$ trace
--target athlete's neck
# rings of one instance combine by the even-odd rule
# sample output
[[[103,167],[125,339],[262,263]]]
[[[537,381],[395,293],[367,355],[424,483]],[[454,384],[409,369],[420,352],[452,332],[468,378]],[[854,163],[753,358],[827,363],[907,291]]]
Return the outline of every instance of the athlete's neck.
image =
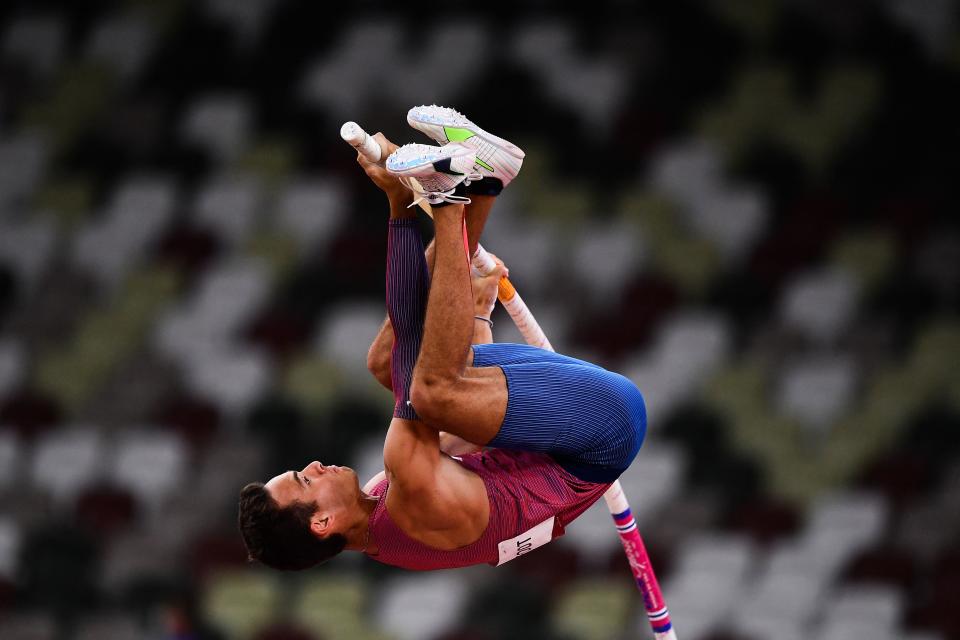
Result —
[[[362,492],[354,512],[354,518],[348,530],[344,532],[347,540],[346,550],[365,552],[370,551],[369,530],[369,519],[380,498],[363,493]]]

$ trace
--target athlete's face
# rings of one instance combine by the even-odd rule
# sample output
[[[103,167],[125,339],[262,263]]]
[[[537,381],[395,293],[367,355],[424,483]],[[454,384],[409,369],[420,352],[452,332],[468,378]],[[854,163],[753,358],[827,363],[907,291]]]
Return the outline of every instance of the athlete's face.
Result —
[[[338,524],[347,520],[343,517],[356,505],[360,495],[360,489],[356,473],[348,467],[326,466],[315,460],[299,471],[293,470],[279,474],[266,483],[266,489],[282,508],[295,502],[312,503],[317,505],[316,518],[328,533],[339,532]]]

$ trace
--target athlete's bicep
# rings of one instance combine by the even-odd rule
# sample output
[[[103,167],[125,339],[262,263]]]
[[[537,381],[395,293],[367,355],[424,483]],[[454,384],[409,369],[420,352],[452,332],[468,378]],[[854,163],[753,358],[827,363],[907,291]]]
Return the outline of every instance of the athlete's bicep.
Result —
[[[424,491],[430,491],[436,482],[436,475],[440,457],[438,432],[417,421],[395,418],[391,422],[386,436],[384,448],[384,466],[391,485],[401,491],[414,493]]]
[[[387,433],[384,451],[384,467],[391,486],[387,499],[390,512],[402,529],[414,537],[425,532],[443,532],[444,537],[476,539],[474,534],[486,526],[488,514],[488,503],[483,481],[446,455],[440,453],[438,432],[418,421],[394,418]]]

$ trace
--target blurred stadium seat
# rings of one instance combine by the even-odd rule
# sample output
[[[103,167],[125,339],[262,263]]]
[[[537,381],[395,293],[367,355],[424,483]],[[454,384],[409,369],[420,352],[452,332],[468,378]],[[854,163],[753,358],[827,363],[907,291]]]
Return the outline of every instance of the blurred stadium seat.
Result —
[[[397,577],[387,584],[380,595],[376,613],[377,624],[383,630],[403,640],[410,640],[435,636],[456,621],[467,596],[467,584],[448,572]]]
[[[13,21],[4,31],[2,48],[4,59],[26,67],[36,74],[50,74],[60,62],[64,46],[65,26],[63,19],[55,15],[27,15]]]
[[[67,503],[82,490],[99,479],[103,473],[102,465],[104,454],[102,437],[96,430],[88,426],[74,425],[68,428],[50,433],[36,443],[30,463],[28,477],[33,484],[47,491],[61,504]]]

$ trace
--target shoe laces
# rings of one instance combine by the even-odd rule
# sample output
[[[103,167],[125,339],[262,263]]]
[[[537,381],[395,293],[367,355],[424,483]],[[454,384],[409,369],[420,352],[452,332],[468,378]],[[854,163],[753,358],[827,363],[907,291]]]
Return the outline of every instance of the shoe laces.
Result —
[[[484,176],[472,165],[461,173],[448,173],[439,171],[430,176],[398,176],[399,181],[406,186],[418,196],[408,207],[412,207],[424,201],[434,204],[444,201],[452,203],[469,204],[472,200],[466,197],[454,195],[455,188],[462,182],[466,186],[472,182],[482,180]],[[415,145],[407,144],[399,149],[405,149]],[[423,156],[416,160],[424,160]],[[450,181],[454,181],[451,187]]]
[[[413,201],[408,207],[409,208],[417,205],[425,201],[431,204],[436,204],[443,201],[445,202],[459,204],[471,204],[471,198],[455,195],[456,186],[461,182],[468,184],[467,180],[459,181],[451,188],[444,190],[438,188],[432,189],[428,187],[424,187],[423,183],[416,181],[410,177],[402,176],[398,179],[418,196]]]

